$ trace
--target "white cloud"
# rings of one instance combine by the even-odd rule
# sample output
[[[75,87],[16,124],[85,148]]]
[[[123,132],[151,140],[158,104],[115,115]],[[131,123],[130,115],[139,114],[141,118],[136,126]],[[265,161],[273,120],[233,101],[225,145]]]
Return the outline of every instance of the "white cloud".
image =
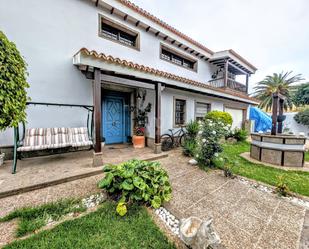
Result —
[[[309,0],[232,0],[197,0],[193,1],[183,0],[133,0],[133,2],[155,15],[194,39],[200,42],[212,50],[217,51],[232,48],[253,64],[259,69],[257,73],[251,77],[251,89],[255,82],[263,79],[266,75],[275,72],[288,71],[292,70],[295,74],[300,72],[309,82],[309,15],[307,14],[309,7]]]

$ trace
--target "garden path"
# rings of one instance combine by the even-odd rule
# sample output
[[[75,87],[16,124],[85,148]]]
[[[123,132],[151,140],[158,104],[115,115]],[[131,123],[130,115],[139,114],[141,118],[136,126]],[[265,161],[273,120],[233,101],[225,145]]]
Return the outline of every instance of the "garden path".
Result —
[[[159,160],[168,172],[170,177],[173,188],[173,197],[171,201],[164,206],[179,218],[194,216],[201,218],[213,217],[215,227],[223,243],[226,248],[234,249],[239,248],[247,249],[251,248],[260,249],[288,249],[309,248],[309,211],[303,207],[297,206],[274,194],[263,192],[242,182],[238,179],[231,179],[224,177],[222,171],[213,171],[205,172],[197,167],[188,164],[189,159],[181,155],[181,150],[175,150],[169,154],[168,158]]]

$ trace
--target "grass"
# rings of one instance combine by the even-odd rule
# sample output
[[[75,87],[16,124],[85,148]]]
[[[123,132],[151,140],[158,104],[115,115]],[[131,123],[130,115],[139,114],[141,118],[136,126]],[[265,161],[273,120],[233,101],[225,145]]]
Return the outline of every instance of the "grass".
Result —
[[[96,211],[85,216],[64,222],[52,229],[34,235],[24,240],[15,241],[11,244],[3,247],[7,249],[29,248],[52,249],[60,248],[73,249],[79,248],[88,249],[99,249],[103,248],[114,249],[124,249],[128,248],[133,249],[143,248],[166,249],[177,248],[170,242],[153,222],[145,207],[135,205],[130,208],[126,216],[122,217],[116,214],[116,208],[114,203],[107,201]]]
[[[305,152],[305,161],[308,162],[309,160],[309,151]]]
[[[67,200],[61,200],[57,202],[45,204],[41,206],[37,207],[27,207],[15,210],[6,216],[2,218],[0,218],[0,222],[10,221],[16,218],[19,218],[18,227],[16,233],[16,237],[20,237],[32,232],[46,225],[48,220],[48,219],[57,220],[62,216],[66,214],[71,213],[82,212],[87,209],[82,205],[80,200],[72,199]]]
[[[279,181],[279,177],[282,177],[290,191],[306,196],[309,196],[309,172],[293,171],[287,171],[280,169],[264,165],[252,163],[245,159],[240,156],[241,153],[249,151],[250,147],[249,142],[239,142],[233,145],[227,144],[224,145],[224,150],[221,154],[221,156],[227,159],[226,162],[231,169],[234,174],[239,175],[272,185],[276,187]],[[305,155],[309,158],[308,154]]]

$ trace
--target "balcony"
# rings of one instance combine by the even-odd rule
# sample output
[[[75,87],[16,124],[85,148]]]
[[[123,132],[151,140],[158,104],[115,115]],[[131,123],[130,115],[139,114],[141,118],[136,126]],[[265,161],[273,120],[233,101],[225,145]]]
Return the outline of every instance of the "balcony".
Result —
[[[237,91],[245,93],[247,93],[247,86],[241,83],[236,81],[236,80],[229,78],[226,79],[226,83],[224,77],[223,77],[208,81],[208,85],[209,85],[216,88],[228,88]]]

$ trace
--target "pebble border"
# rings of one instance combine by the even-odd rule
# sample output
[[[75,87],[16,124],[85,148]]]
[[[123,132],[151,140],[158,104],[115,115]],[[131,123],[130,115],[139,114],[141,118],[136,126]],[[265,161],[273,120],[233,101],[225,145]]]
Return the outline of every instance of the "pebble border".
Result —
[[[155,209],[155,213],[167,226],[172,232],[174,234],[179,237],[180,237],[179,233],[179,229],[180,221],[171,213],[166,209],[163,207],[159,207],[161,208]]]
[[[273,188],[257,183],[250,181],[244,178],[241,178],[237,177],[238,180],[243,184],[250,186],[263,192],[274,194],[274,192]],[[293,196],[289,196],[285,197],[284,196],[280,197],[294,204],[300,205],[301,206],[307,209],[309,209],[309,201],[305,200]]]

